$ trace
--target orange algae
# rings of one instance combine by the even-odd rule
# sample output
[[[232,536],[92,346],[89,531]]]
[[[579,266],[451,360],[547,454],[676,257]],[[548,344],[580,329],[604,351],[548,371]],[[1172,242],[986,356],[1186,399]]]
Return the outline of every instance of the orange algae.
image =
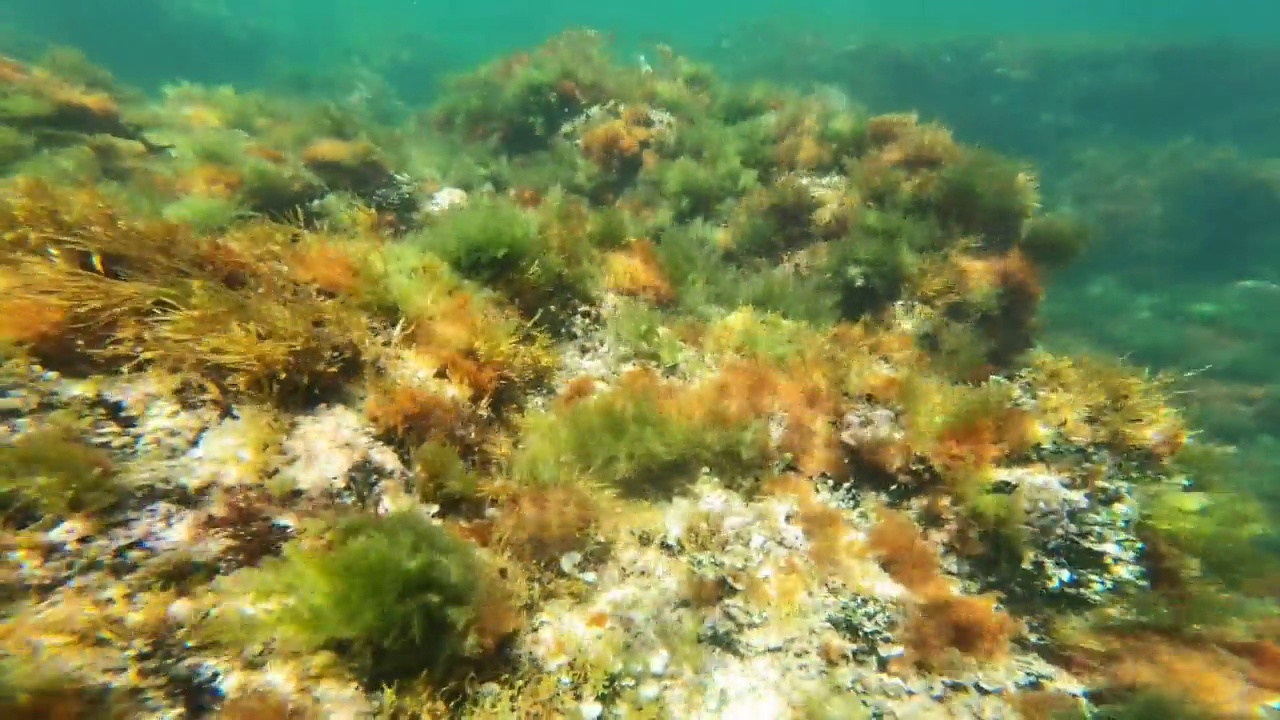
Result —
[[[580,376],[573,379],[565,386],[557,397],[557,401],[561,406],[566,407],[580,400],[590,397],[597,391],[598,381],[590,376]]]
[[[280,275],[276,264],[260,260],[279,247],[280,234],[264,226],[248,237],[271,240],[272,245],[228,250],[221,241],[200,241],[182,226],[156,221],[135,221],[121,215],[102,197],[94,192],[58,189],[25,178],[14,182],[0,208],[0,222],[6,253],[0,264],[10,301],[60,307],[66,342],[37,358],[55,366],[87,361],[112,366],[156,366],[180,373],[189,372],[211,383],[240,391],[281,395],[310,392],[346,376],[357,362],[368,328],[362,316],[349,307],[318,298]]]
[[[179,177],[173,190],[182,195],[192,195],[211,198],[229,199],[235,196],[243,184],[243,180],[237,172],[231,168],[213,164],[202,164]]]
[[[1172,695],[1221,717],[1251,717],[1258,707],[1270,699],[1268,693],[1250,683],[1250,664],[1208,644],[1196,646],[1168,640],[1155,635],[1115,637],[1113,647],[1102,660],[1101,673],[1108,687],[1127,690],[1155,690]]]
[[[823,502],[818,498],[812,482],[806,478],[790,475],[770,479],[762,483],[762,493],[792,498],[796,501],[797,509],[795,520],[805,534],[809,559],[819,568],[826,572],[836,574],[844,570],[850,560],[857,557],[857,550],[853,535],[853,529],[840,510]]]
[[[867,537],[868,549],[892,578],[916,594],[923,596],[946,595],[949,591],[949,587],[939,569],[939,559],[936,548],[922,536],[914,522],[905,514],[893,511],[882,512],[880,518]]]
[[[362,249],[367,252],[376,251],[376,245],[362,246],[317,238],[313,238],[292,248],[285,258],[291,276],[300,282],[311,285],[331,294],[358,297],[364,281],[360,264],[354,253]]]
[[[629,165],[633,165],[641,160],[641,154],[652,135],[650,129],[619,120],[612,120],[586,130],[581,141],[583,152],[601,169],[616,173],[625,171]]]
[[[1171,380],[1162,377],[1148,378],[1113,361],[1084,357],[1068,358],[1037,351],[1031,355],[1027,373],[1037,384],[1037,416],[1049,426],[1056,428],[1073,441],[1103,443],[1119,449],[1145,451],[1158,460],[1166,460],[1174,456],[1185,444],[1188,434],[1182,415],[1165,399],[1165,392]]]
[[[954,654],[982,661],[998,660],[1006,655],[1010,640],[1021,631],[1021,625],[1006,612],[997,608],[994,596],[965,596],[957,594],[941,572],[936,548],[923,537],[914,522],[905,514],[893,511],[882,511],[880,520],[868,536],[868,549],[890,576],[910,590],[916,598],[905,627],[907,645],[912,662],[927,669],[937,669],[950,661]]]
[[[925,599],[914,611],[906,627],[906,642],[914,661],[921,666],[935,668],[944,663],[953,652],[982,661],[1000,660],[1007,654],[1010,640],[1021,630],[1021,625],[1005,612],[997,609],[995,599],[990,596],[939,595]]]
[[[604,259],[605,275],[604,281],[606,288],[627,296],[639,297],[657,304],[667,304],[674,300],[674,291],[663,271],[652,242],[646,239],[632,239],[625,249],[607,253]]]
[[[416,446],[433,439],[441,439],[454,443],[468,436],[474,419],[472,409],[460,399],[449,397],[443,393],[411,386],[376,383],[365,401],[365,414],[380,432],[403,439],[408,446]]]
[[[946,473],[985,471],[1009,456],[1025,451],[1034,437],[1033,418],[1026,412],[1011,407],[986,414],[960,419],[943,427],[928,452],[931,462]]]
[[[0,345],[33,346],[37,352],[46,351],[63,336],[67,328],[68,312],[51,298],[8,298],[0,301]],[[0,292],[4,292],[4,285],[0,282]]]
[[[593,532],[601,518],[602,511],[599,501],[585,489],[569,485],[520,488],[502,492],[497,504],[498,513],[493,529],[497,545],[516,558],[537,563],[555,563],[568,552],[583,549],[591,541]]]

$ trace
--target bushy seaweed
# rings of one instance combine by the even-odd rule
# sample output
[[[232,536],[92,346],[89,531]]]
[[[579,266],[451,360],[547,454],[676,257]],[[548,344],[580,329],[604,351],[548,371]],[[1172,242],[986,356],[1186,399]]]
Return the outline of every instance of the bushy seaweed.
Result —
[[[1080,219],[1061,214],[1053,214],[1034,217],[1025,224],[1018,246],[1029,259],[1038,266],[1049,268],[1056,268],[1068,266],[1075,261],[1086,251],[1091,239],[1091,229]]]
[[[1190,705],[1183,699],[1156,691],[1146,691],[1123,700],[1103,704],[1092,716],[1099,720],[1208,720],[1214,715],[1204,709]]]
[[[25,662],[12,658],[0,659],[0,712],[9,717],[53,720],[58,718],[83,717],[122,718],[135,709],[116,699],[107,689],[88,686],[76,678],[55,669],[30,660]]]
[[[505,630],[481,626],[482,604],[495,601],[485,566],[473,547],[417,512],[409,511],[381,517],[357,516],[343,519],[327,530],[317,544],[298,541],[286,545],[282,556],[228,578],[228,589],[246,591],[268,604],[249,617],[239,619],[238,637],[272,639],[305,653],[324,649],[339,653],[371,687],[424,674],[440,680],[456,670],[458,661],[490,651]]]
[[[704,466],[727,480],[760,467],[767,456],[766,437],[760,424],[749,419],[718,416],[713,399],[659,381],[641,370],[628,378],[617,389],[585,398],[553,412],[530,415],[526,418],[522,446],[512,459],[512,472],[518,481],[535,484],[555,484],[587,481],[638,497],[670,495],[694,479]]]
[[[657,251],[673,287],[679,308],[687,314],[701,316],[748,306],[777,313],[787,318],[808,321],[818,325],[830,325],[838,319],[838,294],[827,276],[815,273],[803,274],[786,267],[768,264],[744,266],[731,261],[716,244],[715,230],[700,224],[674,228],[666,233]]]
[[[9,337],[0,337],[0,344],[18,343],[50,366],[67,369],[147,366],[191,375],[220,388],[306,402],[336,387],[358,367],[368,327],[354,309],[282,274],[278,257],[294,236],[291,229],[267,224],[242,227],[233,235],[211,240],[196,239],[186,228],[168,222],[131,219],[98,193],[50,187],[37,181],[23,180],[13,185],[0,208],[5,253],[0,259],[1,308],[10,315],[21,307],[29,310],[5,323]]]
[[[985,151],[970,150],[960,160],[946,167],[940,172],[937,183],[929,197],[930,209],[947,226],[960,234],[980,237],[990,249],[1006,249],[1017,243],[1022,236],[1023,224],[1031,218],[1038,202],[1037,188],[1034,179],[1023,166],[999,155]]]
[[[559,253],[538,217],[510,202],[494,199],[477,201],[464,208],[451,212],[414,239],[422,247],[444,259],[463,277],[479,282],[504,294],[529,318],[538,318],[554,326],[579,303],[590,296],[590,278],[579,259]]]
[[[12,445],[0,447],[0,513],[8,522],[23,525],[38,521],[53,522],[78,513],[96,514],[108,509],[125,498],[128,489],[117,480],[114,464],[108,452],[84,443],[68,429],[49,427],[30,431],[20,436]]]

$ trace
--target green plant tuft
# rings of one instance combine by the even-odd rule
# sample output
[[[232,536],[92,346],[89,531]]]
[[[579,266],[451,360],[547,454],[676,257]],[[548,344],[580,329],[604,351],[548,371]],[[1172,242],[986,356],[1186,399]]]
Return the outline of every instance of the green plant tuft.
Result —
[[[110,457],[106,452],[75,439],[68,432],[58,428],[37,429],[22,435],[9,447],[0,447],[0,512],[6,520],[21,526],[42,520],[51,521],[79,513],[95,513],[109,508],[123,498],[124,488],[117,482]]]
[[[1275,562],[1266,554],[1260,552],[1260,542],[1270,534],[1270,525],[1263,507],[1245,492],[1187,492],[1165,486],[1159,486],[1152,490],[1145,504],[1141,530],[1171,569],[1175,565],[1186,575],[1185,580],[1200,579],[1238,590],[1249,581],[1264,575],[1264,571],[1274,568]]]
[[[468,500],[478,497],[478,478],[466,465],[455,448],[437,439],[424,443],[415,450],[411,458],[411,467],[414,473],[415,491],[419,498],[425,502],[437,502],[447,500]]]
[[[1191,706],[1183,699],[1156,692],[1143,692],[1119,702],[1101,706],[1093,717],[1097,720],[1207,720],[1214,716],[1208,711]]]
[[[129,709],[117,701],[108,690],[84,685],[79,679],[34,658],[8,658],[0,659],[0,717],[13,718],[66,718],[81,717],[108,718],[127,717]]]
[[[802,275],[786,267],[767,265],[744,268],[730,263],[714,245],[711,228],[702,224],[674,227],[664,235],[658,249],[658,254],[670,280],[675,287],[680,309],[689,314],[702,317],[714,316],[746,306],[774,313],[791,320],[806,321],[818,327],[833,324],[838,318],[838,297],[826,278],[816,274]]]
[[[1026,224],[1019,246],[1022,251],[1036,265],[1051,269],[1061,268],[1073,262],[1085,252],[1090,242],[1090,228],[1082,222],[1069,216],[1055,214],[1035,217]]]
[[[703,467],[728,481],[762,466],[768,457],[767,436],[760,423],[717,417],[712,409],[698,410],[705,398],[675,395],[682,392],[642,376],[624,380],[621,387],[577,402],[553,412],[535,414],[526,418],[523,444],[513,459],[513,475],[522,483],[551,485],[583,479],[610,487],[630,497],[669,496],[694,479]]]
[[[930,199],[933,213],[942,220],[944,226],[960,235],[980,236],[990,249],[1005,249],[1013,246],[1021,237],[1023,225],[1032,215],[1038,201],[1034,183],[1021,165],[997,154],[973,149],[952,165],[943,168]]]
[[[482,561],[471,546],[419,513],[405,511],[380,517],[360,516],[345,518],[325,533],[322,545],[295,541],[285,546],[282,556],[227,578],[228,590],[246,591],[268,600],[268,610],[256,613],[235,629],[251,642],[273,640],[300,652],[333,651],[348,661],[356,673],[371,686],[424,675],[441,680],[459,660],[476,652],[476,612],[486,593]]]
[[[893,212],[867,210],[859,215],[857,222],[847,236],[835,242],[830,249],[826,262],[830,283],[839,298],[840,316],[852,321],[878,311],[901,297],[920,264],[921,254],[937,250],[942,244],[941,233],[933,223]]]
[[[443,258],[461,276],[483,284],[503,294],[527,317],[536,317],[553,327],[563,314],[590,295],[589,278],[567,253],[561,253],[541,230],[539,220],[511,202],[497,199],[477,199],[464,208],[446,214],[441,221],[418,236],[419,246]]]

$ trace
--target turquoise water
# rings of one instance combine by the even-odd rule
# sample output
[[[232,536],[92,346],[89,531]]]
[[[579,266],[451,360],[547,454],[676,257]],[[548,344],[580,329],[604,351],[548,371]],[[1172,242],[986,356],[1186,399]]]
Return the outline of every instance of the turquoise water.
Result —
[[[1013,35],[1025,37],[1234,39],[1261,43],[1278,39],[1275,4],[1260,0],[1236,0],[1225,13],[1221,5],[1190,0],[1154,3],[1118,3],[1107,0],[1054,0],[1036,3],[999,1],[955,3],[946,0],[854,1],[842,3],[799,3],[763,0],[717,3],[691,3],[668,0],[640,3],[583,2],[578,0],[535,3],[328,0],[324,2],[225,0],[218,2],[142,0],[125,4],[71,0],[10,0],[0,11],[24,35],[28,33],[81,48],[93,57],[138,80],[156,81],[176,76],[242,80],[280,66],[321,67],[348,62],[355,57],[384,54],[418,54],[430,58],[430,66],[439,69],[463,67],[514,47],[531,44],[566,27],[587,26],[612,33],[625,42],[669,42],[688,52],[718,45],[739,27],[758,24],[821,35],[830,43],[891,39],[906,41],[978,35]]]

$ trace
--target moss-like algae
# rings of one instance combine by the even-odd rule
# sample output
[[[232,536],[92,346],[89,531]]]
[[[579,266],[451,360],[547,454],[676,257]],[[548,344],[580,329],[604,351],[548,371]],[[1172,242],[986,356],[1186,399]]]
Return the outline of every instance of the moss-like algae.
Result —
[[[462,276],[500,290],[528,317],[542,319],[555,327],[571,309],[589,297],[588,277],[581,265],[582,259],[560,253],[538,218],[511,203],[499,200],[482,200],[449,214],[439,223],[428,228],[419,241],[423,247],[447,261]]]
[[[8,524],[25,525],[36,521],[51,522],[81,513],[96,514],[109,509],[127,496],[127,488],[116,479],[114,463],[108,452],[85,444],[71,431],[56,427],[31,430],[18,437],[12,445],[0,448],[0,514]]]
[[[510,628],[487,627],[479,622],[481,603],[500,601],[483,562],[470,545],[414,511],[375,518],[359,516],[343,519],[325,531],[320,545],[309,546],[296,542],[286,546],[281,557],[264,562],[262,566],[228,578],[228,590],[247,592],[272,604],[248,617],[236,620],[232,636],[275,640],[299,652],[336,651],[371,687],[424,674],[440,679],[457,670],[457,662],[489,652]]]
[[[596,483],[634,497],[667,497],[694,479],[703,467],[732,481],[762,464],[768,453],[762,425],[753,419],[721,415],[693,390],[665,384],[642,372],[627,378],[617,389],[578,401],[549,413],[526,416],[522,437],[525,443],[512,458],[512,472],[518,481],[542,485],[581,482]]]

